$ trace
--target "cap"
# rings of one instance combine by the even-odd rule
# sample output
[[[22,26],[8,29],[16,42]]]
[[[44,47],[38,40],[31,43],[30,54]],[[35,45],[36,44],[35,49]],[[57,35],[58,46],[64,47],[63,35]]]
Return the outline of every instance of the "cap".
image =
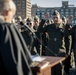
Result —
[[[34,19],[34,21],[39,21],[39,17],[37,16],[35,16]]]
[[[60,14],[56,9],[53,13],[53,15],[60,15]]]
[[[32,19],[28,17],[26,21],[27,22],[31,22],[32,20]]]
[[[20,21],[22,21],[22,17],[20,16],[16,16],[18,17],[14,18]]]

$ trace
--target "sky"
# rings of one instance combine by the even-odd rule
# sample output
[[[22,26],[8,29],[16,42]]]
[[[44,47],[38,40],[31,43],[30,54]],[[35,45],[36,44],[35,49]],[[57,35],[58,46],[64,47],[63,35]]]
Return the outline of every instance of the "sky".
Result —
[[[73,5],[76,6],[76,0],[31,0],[32,5],[33,4],[37,4],[38,6],[45,7],[58,7],[62,6],[62,1],[69,1],[69,5]]]

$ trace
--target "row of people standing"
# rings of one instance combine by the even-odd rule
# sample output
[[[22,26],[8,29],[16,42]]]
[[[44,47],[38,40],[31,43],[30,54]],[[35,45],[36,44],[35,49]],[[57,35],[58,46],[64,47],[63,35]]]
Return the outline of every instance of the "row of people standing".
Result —
[[[28,18],[26,19],[26,22],[24,22],[22,20],[20,20],[21,19],[20,16],[16,18],[18,21],[17,21],[17,25],[16,25],[21,33],[21,32],[28,46],[32,46],[30,50],[31,50],[31,52],[32,54],[36,54],[36,50],[37,50],[37,52],[39,55],[45,55],[45,51],[44,48],[43,48],[44,46],[42,45],[42,47],[43,49],[41,53],[41,43],[44,42],[46,43],[47,40],[46,39],[45,37],[46,37],[46,34],[45,33],[44,34],[41,34],[37,31],[41,21],[40,20],[38,16],[36,16],[34,17],[34,20],[31,19],[31,18]],[[45,24],[45,26],[49,24],[52,22],[50,20],[47,20],[46,24]],[[28,27],[31,28],[31,30],[32,32],[29,31],[29,29],[25,25],[27,25]],[[32,34],[33,31],[35,33],[35,35]],[[31,44],[31,42],[34,44],[30,45]],[[35,48],[37,49],[34,51]],[[46,15],[47,13],[45,13]],[[34,48],[34,47],[36,47]],[[32,41],[33,41],[33,42]]]
[[[53,13],[53,21],[51,25],[50,21],[48,20],[48,17],[47,17],[47,22],[46,19],[42,19],[40,22],[37,16],[34,18],[34,22],[32,23],[32,21],[29,18],[26,20],[27,22],[25,24],[28,25],[29,28],[31,28],[31,30],[36,33],[36,36],[33,35],[33,34],[30,33],[29,37],[33,37],[35,41],[35,43],[36,43],[37,40],[37,44],[38,44],[38,42],[40,42],[43,43],[44,45],[42,45],[47,47],[47,44],[50,45],[49,43],[53,44],[50,47],[48,47],[49,49],[52,46],[52,47],[55,46],[56,43],[53,42],[57,42],[58,43],[57,41],[60,41],[58,45],[61,45],[64,44],[64,47],[61,47],[63,49],[63,48],[66,49],[64,48],[66,46],[67,47],[66,43],[65,43],[67,41],[66,38],[63,39],[63,37],[59,36],[59,34],[57,35],[57,31],[56,32],[56,34],[54,29],[49,27],[50,29],[49,30],[54,30],[54,31],[50,31],[51,32],[51,34],[50,33],[47,33],[47,31],[45,32],[40,33],[43,30],[43,28],[45,28],[49,26],[55,26],[54,28],[56,28],[57,30],[60,30],[61,32],[64,32],[65,28],[66,25],[65,24],[63,24],[63,21],[61,21],[61,17],[59,17],[61,15],[56,11]],[[23,32],[24,32],[24,34],[26,35],[25,41],[27,41],[28,42],[27,45],[30,44],[31,41],[30,41],[30,38],[28,38],[28,36],[26,35],[26,33],[29,34],[28,32],[30,32],[29,30],[28,32],[24,32],[24,31],[27,31],[27,29],[26,26],[24,27],[24,24],[22,24],[22,22],[19,23],[23,26],[21,26],[21,32],[24,37]],[[62,41],[59,39],[60,37],[64,40],[65,40],[63,44]],[[56,26],[54,25],[53,24],[55,24],[56,21],[60,22],[60,23],[58,23]],[[67,50],[67,52],[65,51],[67,55],[69,51]],[[58,15],[59,18],[56,17],[54,17],[55,16]],[[37,51],[40,54],[40,50]],[[49,42],[49,39],[51,42]],[[58,24],[60,24],[59,26]],[[63,36],[65,35],[63,34]],[[49,35],[51,35],[51,37]],[[58,36],[59,38],[57,38]],[[44,44],[44,42],[46,43]],[[56,47],[58,46],[56,45]],[[54,53],[52,53],[54,55]],[[44,53],[43,55],[45,55]],[[46,50],[49,51],[49,50]],[[55,22],[53,23],[53,22]],[[60,33],[58,32],[58,33]],[[27,40],[27,39],[29,39]],[[39,40],[41,40],[39,41]],[[39,44],[41,44],[39,43]],[[43,49],[43,50],[45,50]],[[54,52],[52,51],[52,52]],[[45,53],[47,53],[45,52]],[[55,18],[55,19],[54,19]],[[43,21],[44,21],[44,22]],[[26,29],[25,28],[26,28]],[[36,39],[36,40],[35,39]],[[51,39],[51,40],[50,39]],[[36,45],[36,44],[35,44]],[[54,44],[54,45],[53,45]],[[38,46],[38,45],[37,45]],[[60,46],[59,46],[60,47]],[[39,48],[40,48],[40,47]],[[43,47],[42,47],[43,48]],[[44,51],[43,51],[44,52]],[[58,52],[57,52],[58,53]]]
[[[32,35],[32,34],[29,36],[33,37],[34,43],[33,41],[32,45],[30,45],[30,43],[32,41],[29,41],[30,39],[27,37],[26,39],[24,36],[26,35],[25,32],[23,32],[25,35],[22,34],[23,36],[25,40],[25,41],[30,42],[28,43],[29,46],[27,47],[32,46],[30,50],[31,50],[31,54],[36,54],[36,53],[40,54],[41,49],[42,51],[42,55],[51,56],[58,56],[62,57],[63,56],[67,56],[69,51],[71,47],[70,46],[71,43],[68,41],[70,41],[69,36],[65,36],[69,34],[66,34],[67,31],[65,31],[66,27],[66,23],[64,18],[64,21],[63,18],[62,20],[58,11],[54,11],[53,16],[53,20],[52,24],[47,24],[49,20],[48,17],[48,15],[45,15],[44,20],[43,18],[40,22],[39,20],[36,16],[34,19],[34,24],[32,25],[31,19],[30,21],[28,17],[27,22],[26,24],[32,29],[34,30],[32,31],[36,33],[36,35]],[[62,75],[62,71],[61,70],[62,70],[62,66],[56,66],[58,67],[56,71],[56,73],[55,71],[55,67],[53,71],[55,72],[52,72],[57,74],[54,75],[61,73],[59,74]],[[72,24],[70,23],[72,22],[69,18],[68,23],[68,24]],[[33,48],[36,47],[36,50]],[[47,40],[46,38],[47,35]],[[42,50],[41,48],[42,45]],[[66,67],[65,69],[67,70]],[[27,41],[27,40],[27,39],[29,40]],[[58,70],[59,68],[60,70]]]
[[[27,75],[32,75],[31,69],[29,65],[32,63],[32,59],[31,59],[31,56],[28,50],[32,49],[30,48],[30,45],[32,45],[31,42],[33,40],[29,41],[29,38],[28,38],[28,42],[27,39],[26,40],[22,32],[24,32],[24,29],[26,31],[26,34],[25,34],[27,36],[26,34],[28,34],[29,35],[29,37],[32,36],[30,39],[33,37],[32,35],[34,35],[34,43],[33,43],[33,48],[34,46],[38,46],[37,48],[39,48],[38,51],[39,51],[38,53],[40,52],[40,42],[39,41],[37,41],[38,39],[41,39],[40,37],[43,34],[43,32],[46,32],[46,34],[48,34],[48,42],[46,46],[47,49],[46,49],[45,53],[47,56],[59,56],[62,57],[62,56],[66,56],[66,48],[65,47],[67,47],[68,50],[68,47],[69,46],[68,43],[67,44],[64,44],[64,42],[66,43],[67,42],[66,39],[64,39],[64,37],[68,37],[69,35],[71,35],[71,34],[73,35],[72,37],[74,37],[74,40],[72,40],[72,49],[74,49],[74,51],[76,46],[75,46],[75,38],[76,38],[76,36],[75,36],[75,31],[76,29],[75,28],[76,28],[76,26],[73,27],[73,28],[70,28],[70,24],[71,24],[72,18],[69,18],[68,23],[65,25],[63,25],[61,20],[59,12],[56,11],[54,11],[54,13],[53,13],[53,21],[55,22],[53,24],[51,24],[44,26],[45,24],[48,21],[46,20],[48,17],[45,17],[46,18],[41,20],[41,22],[39,23],[37,22],[37,26],[31,26],[31,23],[30,22],[28,22],[29,24],[27,24],[28,26],[26,26],[24,24],[23,22],[19,22],[19,23],[21,26],[19,26],[20,28],[18,32],[18,29],[14,26],[14,24],[11,23],[11,21],[14,15],[15,15],[16,9],[15,5],[12,0],[2,0],[0,2],[3,5],[0,5],[0,20],[2,21],[0,22],[0,33],[1,33],[1,36],[0,36],[0,74],[5,74],[5,73],[9,75],[25,75],[26,73]],[[61,64],[58,64],[57,66],[54,67],[54,68],[52,68],[52,73],[53,75],[61,75],[64,74],[62,73],[62,68],[64,67]],[[31,33],[27,31],[27,28],[31,31],[33,28],[34,27],[34,28],[36,31],[34,31]],[[33,34],[32,33],[35,32],[36,33],[36,36]],[[22,35],[19,33],[19,31],[22,33]],[[25,43],[27,41],[27,46],[26,46],[26,43]],[[38,39],[36,38],[37,35]],[[14,7],[11,7],[11,5]],[[35,19],[35,22],[36,22],[36,19]],[[24,39],[25,39],[25,42],[24,42]],[[30,30],[30,28],[32,29]],[[36,40],[37,42],[35,42]],[[27,28],[24,28],[27,27]],[[45,40],[42,40],[45,41]],[[12,9],[10,10],[10,9]],[[36,23],[35,24],[36,25]],[[28,26],[30,26],[28,27]],[[23,37],[22,36],[23,35]],[[24,39],[23,38],[24,37]],[[28,46],[28,48],[27,47]],[[35,52],[35,53],[37,53]],[[8,9],[7,8],[8,8]],[[25,27],[24,27],[25,26]],[[38,26],[38,27],[37,27]],[[21,30],[20,30],[21,29]],[[43,39],[43,38],[42,38]],[[39,43],[38,43],[39,42]],[[38,45],[39,45],[39,46]],[[7,50],[6,49],[7,49]],[[12,68],[11,67],[12,67]],[[26,70],[26,71],[25,71]]]
[[[34,20],[33,22],[31,18],[27,18],[25,24],[24,22],[19,20],[18,23],[19,21],[19,25],[17,22],[17,26],[19,29],[20,31],[23,36],[24,40],[25,40],[28,47],[32,55],[35,55],[36,53],[37,52],[40,56],[40,35],[37,31],[37,29],[39,25],[40,20],[39,19],[37,15],[34,19]],[[18,26],[20,25],[22,27],[19,28]],[[34,49],[35,49],[35,50],[34,51]]]

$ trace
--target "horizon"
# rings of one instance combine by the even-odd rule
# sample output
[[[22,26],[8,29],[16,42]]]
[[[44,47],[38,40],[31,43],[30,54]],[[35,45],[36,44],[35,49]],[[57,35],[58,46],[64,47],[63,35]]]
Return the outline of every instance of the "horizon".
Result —
[[[61,7],[62,5],[62,1],[68,1],[69,6],[70,5],[74,5],[76,8],[76,4],[75,6],[76,2],[75,0],[57,0],[59,1],[53,0],[47,0],[49,1],[45,0],[41,1],[43,0],[31,0],[31,3],[32,5],[37,4],[37,6],[44,7]],[[43,3],[43,1],[44,1],[44,2]],[[56,1],[56,2],[55,3],[55,1]]]

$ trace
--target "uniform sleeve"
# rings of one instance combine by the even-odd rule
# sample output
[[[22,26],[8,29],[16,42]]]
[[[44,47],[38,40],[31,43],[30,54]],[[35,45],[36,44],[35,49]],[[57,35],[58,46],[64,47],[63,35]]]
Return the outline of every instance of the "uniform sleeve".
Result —
[[[42,19],[38,28],[38,32],[41,33],[48,31],[47,30],[47,26],[44,27],[45,22],[46,21]]]
[[[75,39],[76,28],[76,24],[74,27],[73,25],[72,32],[72,44],[71,49],[74,49]]]
[[[73,31],[72,30],[71,25],[66,24],[64,32],[64,36],[69,37],[67,36],[71,35]]]
[[[40,33],[43,31],[43,28],[45,21],[43,18],[40,23],[37,31]]]

